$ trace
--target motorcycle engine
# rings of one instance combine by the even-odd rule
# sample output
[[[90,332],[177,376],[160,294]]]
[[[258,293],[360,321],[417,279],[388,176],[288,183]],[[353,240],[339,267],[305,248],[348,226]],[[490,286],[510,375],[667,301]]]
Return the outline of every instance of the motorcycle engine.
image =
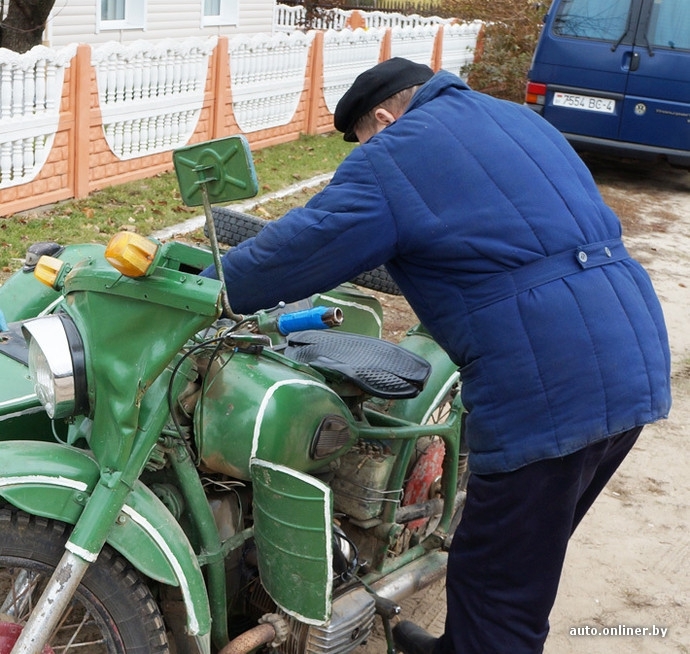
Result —
[[[395,460],[395,456],[383,448],[381,444],[359,441],[356,446],[340,459],[340,464],[331,483],[334,495],[334,508],[355,520],[364,523],[380,516],[385,501],[396,501],[400,498],[402,491],[387,492],[386,488]]]
[[[289,634],[287,640],[276,651],[280,654],[346,654],[355,650],[367,640],[372,632],[375,616],[375,605],[373,597],[361,586],[348,589],[335,597],[332,606],[332,617],[326,625],[311,625],[300,622],[294,618],[283,614],[289,626]],[[275,611],[275,605],[258,581],[250,593],[249,601],[256,616]]]

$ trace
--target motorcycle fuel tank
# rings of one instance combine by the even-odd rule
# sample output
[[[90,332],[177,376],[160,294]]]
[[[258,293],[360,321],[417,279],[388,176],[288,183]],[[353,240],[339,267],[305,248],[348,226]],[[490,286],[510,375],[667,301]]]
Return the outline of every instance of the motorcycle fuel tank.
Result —
[[[322,469],[353,446],[358,437],[356,423],[342,399],[324,383],[318,373],[273,351],[264,350],[259,353],[237,352],[224,354],[209,368],[201,398],[197,404],[194,417],[195,437],[202,467],[243,480],[250,480],[250,461],[256,458],[276,463],[303,472],[312,472]]]

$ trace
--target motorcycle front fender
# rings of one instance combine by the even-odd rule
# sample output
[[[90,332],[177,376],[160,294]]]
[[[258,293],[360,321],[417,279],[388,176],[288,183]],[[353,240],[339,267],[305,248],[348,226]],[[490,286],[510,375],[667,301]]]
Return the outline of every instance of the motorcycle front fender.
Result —
[[[187,612],[187,630],[190,635],[203,636],[210,632],[210,611],[207,592],[197,558],[185,534],[177,522],[150,489],[137,481],[131,492],[115,524],[108,535],[107,542],[144,575],[162,583],[180,588]],[[85,452],[65,445],[35,441],[0,441],[0,459],[3,463],[0,478],[0,497],[27,513],[75,525],[91,493],[101,478],[98,463]]]

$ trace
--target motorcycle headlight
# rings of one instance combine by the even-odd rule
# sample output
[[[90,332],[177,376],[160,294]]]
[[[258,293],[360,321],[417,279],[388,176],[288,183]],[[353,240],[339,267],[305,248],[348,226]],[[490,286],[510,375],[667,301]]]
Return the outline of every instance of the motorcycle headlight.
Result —
[[[63,418],[75,415],[88,406],[83,342],[73,321],[66,314],[56,314],[25,322],[23,326],[24,335],[28,345],[28,357],[29,373],[33,380],[37,396],[50,418]]]

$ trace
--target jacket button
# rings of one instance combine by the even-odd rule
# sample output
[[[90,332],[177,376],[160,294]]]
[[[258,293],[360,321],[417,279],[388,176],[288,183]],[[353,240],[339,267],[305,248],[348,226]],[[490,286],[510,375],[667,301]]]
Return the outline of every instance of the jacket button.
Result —
[[[607,245],[604,249],[606,256],[610,258],[612,255],[611,251]]]
[[[585,263],[587,261],[588,257],[585,251],[579,251],[577,256],[579,260],[581,263]]]

